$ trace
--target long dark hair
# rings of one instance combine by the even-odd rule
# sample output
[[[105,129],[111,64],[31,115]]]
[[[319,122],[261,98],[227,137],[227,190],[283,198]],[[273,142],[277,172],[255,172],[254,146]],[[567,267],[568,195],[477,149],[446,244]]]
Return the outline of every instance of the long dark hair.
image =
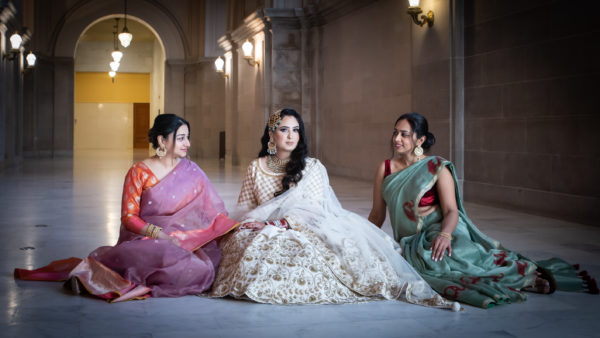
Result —
[[[167,139],[170,134],[173,134],[173,140],[175,137],[175,133],[183,124],[187,125],[189,131],[191,134],[191,130],[189,122],[182,118],[174,114],[159,114],[154,120],[153,126],[148,132],[148,139],[154,149],[159,148],[158,137],[160,135]]]
[[[426,118],[420,114],[415,112],[402,114],[395,122],[394,127],[400,120],[406,120],[410,124],[412,131],[416,136],[417,139],[423,137],[421,136],[426,136],[426,140],[424,142],[421,146],[425,151],[429,150],[435,143],[435,137],[428,129],[428,123]],[[392,150],[393,148],[393,136],[392,138]]]
[[[290,184],[297,184],[302,178],[302,171],[306,167],[305,159],[308,155],[308,148],[306,142],[304,124],[302,118],[295,110],[286,108],[280,111],[280,116],[282,119],[286,116],[292,116],[298,121],[299,127],[299,140],[297,146],[291,153],[290,160],[287,164],[285,170],[286,174],[282,179],[282,190],[275,193],[275,197],[290,189]],[[268,125],[265,128],[261,141],[262,146],[258,156],[263,157],[269,155],[267,151],[268,143],[270,139]]]

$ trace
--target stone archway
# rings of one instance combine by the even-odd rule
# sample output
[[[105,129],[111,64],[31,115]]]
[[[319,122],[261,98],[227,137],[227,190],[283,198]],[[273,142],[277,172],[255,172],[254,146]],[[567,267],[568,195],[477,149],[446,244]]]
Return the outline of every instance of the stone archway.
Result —
[[[54,79],[53,112],[53,152],[71,152],[73,148],[74,71],[74,54],[80,36],[88,27],[101,18],[123,14],[123,2],[119,0],[96,1],[86,0],[78,3],[68,10],[55,27],[49,48],[52,54]],[[144,22],[155,34],[163,46],[165,55],[164,98],[165,111],[183,111],[184,107],[183,95],[184,91],[184,61],[189,49],[180,24],[170,12],[162,4],[149,0],[129,0],[127,9],[128,14]]]

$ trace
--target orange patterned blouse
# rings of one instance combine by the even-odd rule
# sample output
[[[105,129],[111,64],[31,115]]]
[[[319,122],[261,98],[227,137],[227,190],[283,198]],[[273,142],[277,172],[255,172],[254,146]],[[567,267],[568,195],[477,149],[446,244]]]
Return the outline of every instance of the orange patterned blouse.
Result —
[[[121,223],[125,226],[126,229],[137,234],[141,234],[142,229],[147,223],[140,218],[140,201],[143,191],[156,185],[159,181],[147,165],[142,162],[138,162],[131,167],[125,178],[123,190],[122,203]]]

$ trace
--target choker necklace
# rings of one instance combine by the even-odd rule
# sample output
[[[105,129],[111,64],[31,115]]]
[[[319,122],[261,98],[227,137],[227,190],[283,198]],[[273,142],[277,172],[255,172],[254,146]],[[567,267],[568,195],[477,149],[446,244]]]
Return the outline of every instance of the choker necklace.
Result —
[[[280,160],[277,156],[271,155],[267,157],[267,166],[272,172],[277,173],[284,173],[285,171],[286,166],[289,161],[289,159],[285,160]]]

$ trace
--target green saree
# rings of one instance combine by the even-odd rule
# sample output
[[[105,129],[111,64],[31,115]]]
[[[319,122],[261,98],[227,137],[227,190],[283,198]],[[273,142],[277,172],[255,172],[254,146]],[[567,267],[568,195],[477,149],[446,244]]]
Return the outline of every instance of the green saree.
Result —
[[[405,258],[438,293],[445,297],[479,307],[486,308],[499,304],[524,301],[527,296],[520,289],[533,285],[535,278],[535,272],[538,266],[546,268],[553,274],[559,289],[571,291],[583,290],[583,281],[577,277],[575,269],[565,261],[556,258],[547,261],[535,262],[519,254],[505,248],[497,241],[483,234],[466,215],[459,192],[455,172],[452,163],[440,157],[428,157],[401,171],[387,176],[383,182],[383,197],[388,206],[395,240],[400,243]],[[454,178],[457,204],[459,215],[458,225],[452,235],[452,256],[436,262],[431,259],[431,244],[440,231],[443,217],[439,204],[433,212],[423,217],[418,214],[419,201],[435,184],[439,174],[444,167],[448,167]]]

